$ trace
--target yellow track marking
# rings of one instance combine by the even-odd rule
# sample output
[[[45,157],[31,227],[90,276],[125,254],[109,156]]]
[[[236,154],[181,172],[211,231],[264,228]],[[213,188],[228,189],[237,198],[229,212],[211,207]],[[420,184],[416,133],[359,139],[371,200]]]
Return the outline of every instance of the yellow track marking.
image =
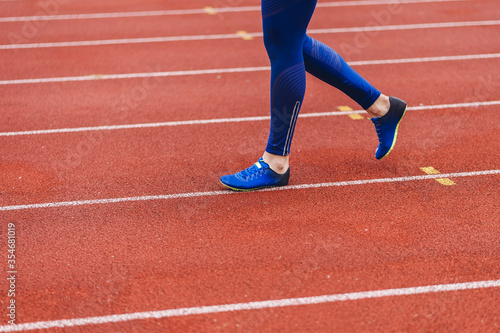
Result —
[[[254,38],[248,34],[248,32],[241,30],[236,32],[237,35],[242,36],[240,37],[244,40],[251,40]]]
[[[350,114],[348,115],[351,119],[356,120],[361,120],[365,119],[362,115],[358,114]],[[351,107],[347,106],[337,106],[338,110],[343,111],[353,111],[353,109]]]
[[[348,115],[351,119],[356,120],[361,120],[365,119],[362,115],[358,114],[352,114]]]
[[[338,106],[337,108],[341,111],[352,111],[353,109],[351,107],[347,106]]]
[[[203,9],[206,13],[210,15],[214,15],[218,13],[216,11],[213,7],[207,6],[208,7],[204,7]]]
[[[427,174],[439,174],[440,172],[434,168],[432,167],[421,167],[420,169]]]
[[[448,186],[456,185],[457,184],[450,179],[448,178],[444,178],[442,179],[436,179],[436,181],[443,185]]]
[[[456,185],[457,184],[450,179],[448,178],[440,178],[438,179],[434,179],[438,182],[443,185],[448,186]],[[440,172],[436,169],[434,167],[430,166],[431,167],[421,167],[420,169],[427,174],[431,175],[434,174],[440,174]]]

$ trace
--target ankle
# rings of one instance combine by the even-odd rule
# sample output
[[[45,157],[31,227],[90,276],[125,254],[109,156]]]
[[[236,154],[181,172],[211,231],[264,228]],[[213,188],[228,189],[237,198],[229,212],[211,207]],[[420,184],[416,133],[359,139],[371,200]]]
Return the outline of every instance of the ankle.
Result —
[[[384,116],[388,111],[390,107],[390,104],[389,97],[385,95],[381,94],[377,100],[366,110],[370,117],[375,118]]]
[[[269,165],[272,170],[279,174],[283,174],[288,170],[289,166],[289,156],[284,156],[271,154],[266,151],[263,155],[263,160]]]

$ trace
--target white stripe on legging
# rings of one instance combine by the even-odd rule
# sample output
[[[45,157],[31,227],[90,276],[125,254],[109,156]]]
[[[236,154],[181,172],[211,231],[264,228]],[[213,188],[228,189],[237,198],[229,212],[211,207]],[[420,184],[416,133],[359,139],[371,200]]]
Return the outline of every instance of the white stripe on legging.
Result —
[[[301,103],[300,101],[297,101],[295,105],[293,110],[292,117],[288,131],[287,137],[285,143],[284,151],[283,155],[287,155],[289,151],[290,146],[291,142],[291,136],[293,136],[293,128],[294,128],[300,107]]]

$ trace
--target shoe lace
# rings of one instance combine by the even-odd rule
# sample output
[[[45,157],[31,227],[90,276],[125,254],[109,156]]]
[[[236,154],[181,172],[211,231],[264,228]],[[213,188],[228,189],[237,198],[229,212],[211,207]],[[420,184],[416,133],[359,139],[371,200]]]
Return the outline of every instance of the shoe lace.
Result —
[[[257,176],[261,176],[265,171],[265,168],[261,166],[260,169],[257,165],[257,164],[258,163],[254,164],[248,168],[244,170],[243,170],[239,173],[241,177],[242,178],[246,181],[251,180],[257,177]]]
[[[376,120],[372,123],[374,123],[376,131],[378,135],[379,137],[381,133],[380,132],[380,122],[379,124]]]

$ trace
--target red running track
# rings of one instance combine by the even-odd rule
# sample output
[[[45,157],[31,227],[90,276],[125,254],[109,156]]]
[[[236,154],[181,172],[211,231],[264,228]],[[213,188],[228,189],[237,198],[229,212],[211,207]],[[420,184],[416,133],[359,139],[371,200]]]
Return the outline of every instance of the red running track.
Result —
[[[499,178],[497,174],[449,178],[456,184],[447,187],[433,179],[224,195],[215,195],[52,208],[28,208],[6,211],[6,206],[167,194],[224,191],[218,183],[218,176],[249,166],[260,153],[267,136],[267,120],[70,133],[0,136],[0,212],[3,221],[17,224],[18,324],[152,311],[467,282],[498,280],[500,276]],[[500,136],[498,104],[409,111],[402,124],[396,150],[383,162],[373,159],[377,139],[370,122],[341,115],[300,118],[293,145],[291,185],[426,175],[420,168],[431,166],[443,173],[497,170]],[[144,79],[2,85],[0,132],[171,121],[266,116],[268,71],[249,73],[167,77],[152,81],[145,96],[117,109],[121,96],[144,84]],[[163,331],[182,332],[217,331],[345,331],[376,332],[399,331],[495,331],[500,325],[498,310],[499,288],[491,288],[366,299],[319,304],[156,319],[135,320],[50,329],[55,332]],[[32,50],[0,50],[4,62],[0,80],[141,72],[153,67],[153,71],[268,66],[260,38],[251,41],[233,40]],[[498,58],[355,67],[379,88],[406,99],[411,106],[498,101],[499,83],[492,69],[498,67]],[[157,26],[160,18],[137,20],[137,29],[131,29],[130,20],[103,19],[96,25],[74,20],[51,22],[35,42],[123,38],[142,36],[234,33],[238,24],[258,32],[258,12],[224,14],[224,21],[207,14],[178,17]],[[498,53],[497,26],[382,32],[352,61]],[[497,19],[495,1],[412,4],[390,24]],[[206,2],[140,2],[71,4],[60,13],[115,12],[206,7]],[[342,95],[310,77],[304,113],[336,111],[343,104],[359,109]],[[330,13],[340,13],[337,27],[354,26],[348,16],[367,23],[369,10],[382,10],[384,5],[359,8],[318,9],[313,27],[333,28]],[[0,3],[3,16],[33,15],[26,2]],[[356,34],[321,35],[332,46],[338,38],[352,39]],[[10,299],[2,292],[0,302],[3,309]],[[0,241],[0,251],[7,254],[7,241]],[[238,6],[255,5],[256,1],[238,2]],[[401,49],[404,40],[412,39],[407,49]],[[196,57],[197,50],[214,57]],[[140,26],[155,27],[159,30],[141,30]],[[429,33],[439,33],[440,42]],[[0,23],[9,29],[15,25]]]

